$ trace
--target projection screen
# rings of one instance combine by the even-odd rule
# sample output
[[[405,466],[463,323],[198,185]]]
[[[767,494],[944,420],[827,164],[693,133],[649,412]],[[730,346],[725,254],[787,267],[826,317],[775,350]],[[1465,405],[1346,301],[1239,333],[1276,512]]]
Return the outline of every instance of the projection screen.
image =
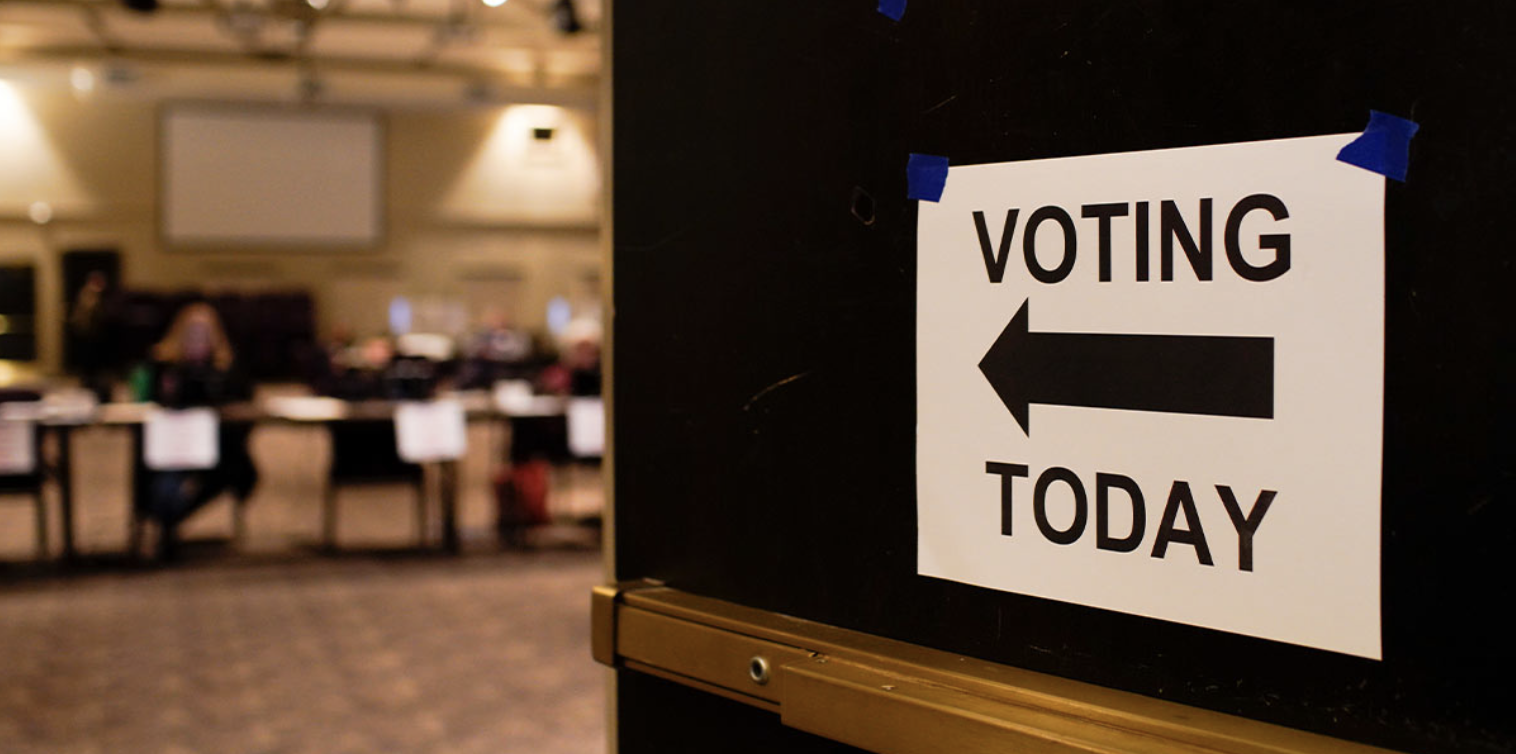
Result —
[[[383,133],[379,116],[374,112],[309,110],[291,108],[178,104],[164,107],[160,117],[160,216],[162,240],[171,248],[214,251],[240,249],[369,249],[381,243],[384,228]]]

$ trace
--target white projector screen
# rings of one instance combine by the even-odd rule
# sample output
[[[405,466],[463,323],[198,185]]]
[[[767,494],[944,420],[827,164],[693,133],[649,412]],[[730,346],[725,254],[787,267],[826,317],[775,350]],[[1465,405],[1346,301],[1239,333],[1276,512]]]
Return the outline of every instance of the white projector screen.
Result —
[[[161,120],[161,224],[163,241],[172,248],[212,250],[234,248],[372,248],[380,243],[383,231],[383,133],[377,114],[351,111],[315,111],[237,106],[174,105],[164,108]]]

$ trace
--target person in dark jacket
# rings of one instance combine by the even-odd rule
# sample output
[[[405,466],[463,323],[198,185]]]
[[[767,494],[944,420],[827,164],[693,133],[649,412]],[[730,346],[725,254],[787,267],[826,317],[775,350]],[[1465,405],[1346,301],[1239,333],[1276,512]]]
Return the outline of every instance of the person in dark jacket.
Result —
[[[197,302],[186,305],[176,316],[165,338],[154,347],[150,399],[166,408],[212,407],[250,399],[252,387],[237,368],[232,350],[216,311],[207,303]],[[156,471],[139,468],[142,478],[143,511],[160,525],[159,553],[165,560],[175,557],[178,524],[225,491],[245,500],[257,482],[257,472],[248,449],[250,423],[219,423],[219,461],[212,469],[188,471]]]
[[[79,370],[83,386],[95,394],[98,401],[103,403],[111,400],[112,333],[115,304],[106,275],[97,270],[90,273],[72,305],[68,317],[68,335],[72,341],[70,345]]]

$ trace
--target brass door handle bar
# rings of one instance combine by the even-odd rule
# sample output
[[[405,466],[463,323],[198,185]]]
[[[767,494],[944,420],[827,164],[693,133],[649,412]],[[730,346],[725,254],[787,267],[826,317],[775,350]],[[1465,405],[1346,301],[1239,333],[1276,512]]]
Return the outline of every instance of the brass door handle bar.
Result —
[[[938,754],[942,752],[1012,752],[1031,754],[1251,754],[1386,753],[1382,749],[1000,665],[720,601],[643,581],[594,588],[592,602],[592,653],[605,665],[643,672],[777,713],[784,725],[882,754]]]

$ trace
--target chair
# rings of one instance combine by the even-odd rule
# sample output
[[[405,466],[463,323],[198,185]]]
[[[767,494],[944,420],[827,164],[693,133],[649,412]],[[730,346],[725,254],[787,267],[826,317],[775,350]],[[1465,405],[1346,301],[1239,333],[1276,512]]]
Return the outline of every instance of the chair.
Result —
[[[47,511],[44,490],[47,472],[41,457],[40,427],[32,420],[16,420],[15,426],[24,436],[18,439],[23,443],[29,444],[33,463],[30,471],[18,473],[0,473],[0,497],[9,498],[19,496],[30,496],[35,512],[36,550],[39,561],[48,557]],[[29,391],[7,390],[0,392],[0,404],[41,401],[41,394]]]
[[[347,486],[390,484],[407,484],[413,487],[416,499],[416,529],[418,546],[426,545],[427,523],[427,508],[424,470],[421,465],[407,462],[399,457],[393,419],[352,419],[326,423],[331,439],[331,462],[324,489],[323,544],[327,550],[335,549],[338,521],[338,489]]]
[[[139,555],[146,525],[151,517],[149,509],[150,497],[150,485],[154,472],[147,467],[144,456],[143,426],[138,425],[131,427],[133,454],[131,514],[129,522],[128,541],[128,554],[134,558]],[[247,480],[245,486],[230,484],[215,496],[228,495],[232,506],[233,525],[232,540],[233,544],[240,547],[246,540],[246,511],[251,493],[253,477]],[[223,461],[231,455],[229,451],[239,443],[245,445],[252,424],[239,422],[226,424],[219,430]],[[214,497],[206,503],[214,502]]]

